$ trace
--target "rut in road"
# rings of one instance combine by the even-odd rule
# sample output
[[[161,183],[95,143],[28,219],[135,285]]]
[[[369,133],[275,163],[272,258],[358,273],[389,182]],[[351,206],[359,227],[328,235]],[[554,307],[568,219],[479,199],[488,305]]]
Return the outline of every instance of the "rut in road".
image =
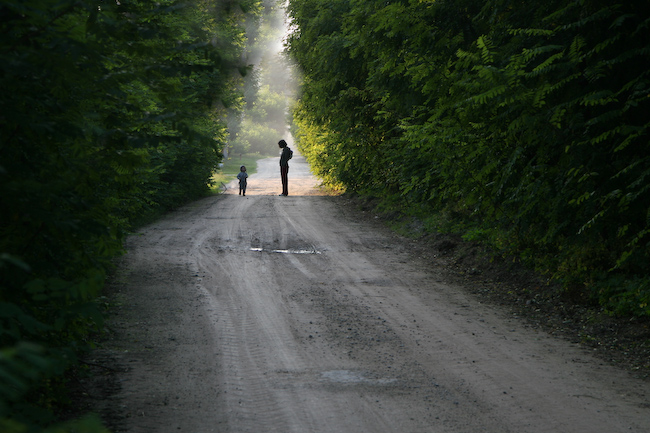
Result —
[[[118,398],[125,410],[122,429],[131,432],[456,432],[649,432],[648,385],[594,359],[584,349],[525,327],[521,322],[476,301],[464,289],[445,282],[435,269],[410,254],[409,241],[355,218],[353,211],[343,208],[339,198],[320,195],[300,155],[292,160],[290,197],[271,196],[278,184],[276,160],[262,161],[257,174],[250,177],[247,197],[231,194],[205,199],[172,214],[129,239],[129,253],[122,266],[121,282],[125,305],[112,321],[118,335],[115,350],[122,365],[128,366]]]

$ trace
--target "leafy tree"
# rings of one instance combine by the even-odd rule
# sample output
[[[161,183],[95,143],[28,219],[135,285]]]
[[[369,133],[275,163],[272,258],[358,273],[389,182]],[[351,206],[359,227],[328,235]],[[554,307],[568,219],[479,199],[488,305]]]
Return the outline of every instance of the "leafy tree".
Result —
[[[437,229],[481,231],[492,245],[520,256],[563,283],[571,293],[597,301],[612,312],[650,316],[650,235],[648,135],[649,38],[650,8],[644,1],[611,4],[603,1],[569,0],[514,2],[508,0],[398,1],[393,2],[341,0],[324,3],[308,0],[291,0],[289,9],[294,31],[289,40],[289,51],[305,75],[295,114],[301,150],[327,181],[361,193],[379,196],[429,220]]]
[[[270,145],[277,143],[279,134],[278,131],[264,124],[255,122],[245,118],[236,139],[233,143],[233,153],[237,154],[250,153],[256,153],[262,155],[273,155],[277,154],[277,150]]]
[[[230,130],[232,151],[238,153],[250,152],[265,155],[277,155],[277,140],[286,132],[288,98],[287,84],[290,78],[283,66],[282,56],[278,54],[280,49],[278,42],[281,36],[283,13],[280,1],[266,0],[257,26],[248,32],[248,43],[246,49],[250,65],[251,73],[247,75],[245,85],[245,111],[233,117]]]
[[[202,0],[192,3],[169,0],[125,0],[99,3],[91,0],[6,0],[0,6],[0,86],[10,90],[0,93],[0,366],[0,428],[4,431],[35,431],[56,423],[56,414],[64,400],[64,373],[75,364],[78,354],[90,347],[89,333],[102,327],[102,314],[98,299],[112,258],[121,253],[123,236],[141,216],[171,208],[206,193],[212,171],[219,161],[226,136],[224,119],[227,108],[238,104],[241,98],[237,91],[245,67],[240,63],[245,37],[243,25],[247,14],[259,10],[259,1],[243,0],[238,2]],[[98,421],[85,419],[58,428],[101,431]]]

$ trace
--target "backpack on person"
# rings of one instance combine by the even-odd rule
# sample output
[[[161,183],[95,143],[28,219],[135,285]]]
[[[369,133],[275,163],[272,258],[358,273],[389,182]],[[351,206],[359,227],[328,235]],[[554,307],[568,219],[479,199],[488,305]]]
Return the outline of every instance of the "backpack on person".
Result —
[[[289,152],[288,153],[288,160],[291,160],[293,156],[293,151],[288,146],[287,148]]]

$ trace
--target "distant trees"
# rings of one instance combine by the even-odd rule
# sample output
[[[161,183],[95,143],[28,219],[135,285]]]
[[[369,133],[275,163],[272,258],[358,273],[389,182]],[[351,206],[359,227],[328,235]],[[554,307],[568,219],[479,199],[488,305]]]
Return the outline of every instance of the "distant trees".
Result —
[[[0,5],[0,134],[0,382],[0,428],[3,432],[36,431],[55,422],[55,415],[64,397],[64,372],[75,363],[78,352],[89,346],[88,333],[102,325],[101,305],[98,299],[111,258],[122,251],[121,241],[134,222],[157,211],[169,209],[206,193],[214,167],[219,163],[226,136],[225,116],[228,109],[243,107],[242,80],[247,65],[241,61],[245,38],[244,22],[261,13],[261,1],[199,0],[191,3],[174,0],[130,0],[110,1],[72,0],[4,0]],[[95,421],[75,421],[66,428],[74,430],[101,429]]]
[[[237,113],[240,117],[236,119],[237,127],[231,129],[232,153],[256,153],[262,155],[278,155],[277,141],[287,133],[289,106],[292,96],[292,90],[288,85],[292,80],[285,59],[281,53],[281,40],[284,27],[284,11],[281,7],[281,2],[274,0],[265,0],[263,3],[264,9],[259,21],[259,26],[249,33],[248,44],[246,50],[253,69],[246,78],[245,109]]]
[[[648,143],[650,99],[650,4],[644,1],[614,2],[567,0],[516,2],[504,0],[407,1],[291,0],[289,9],[294,30],[288,49],[304,73],[304,84],[295,115],[299,146],[319,175],[333,185],[381,197],[424,218],[433,229],[459,231],[522,258],[563,283],[566,290],[599,303],[611,313],[650,316],[650,155]]]
[[[259,88],[250,108],[243,112],[240,128],[233,142],[233,151],[241,153],[257,153],[261,155],[277,155],[277,145],[273,147],[284,134],[287,128],[287,100],[285,94],[273,93],[268,85],[264,85]]]

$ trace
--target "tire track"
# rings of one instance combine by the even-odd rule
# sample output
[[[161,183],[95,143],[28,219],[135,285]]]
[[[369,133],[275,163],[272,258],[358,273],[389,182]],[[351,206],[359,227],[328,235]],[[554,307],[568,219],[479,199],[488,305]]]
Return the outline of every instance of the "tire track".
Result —
[[[130,370],[124,377],[121,398],[127,415],[125,432],[191,432],[376,433],[574,432],[607,433],[650,431],[650,410],[647,404],[648,387],[607,366],[601,365],[577,346],[525,329],[518,320],[482,305],[460,287],[450,286],[408,254],[408,242],[361,222],[345,218],[336,199],[314,195],[313,181],[300,196],[300,185],[292,185],[293,197],[262,196],[279,185],[274,171],[251,176],[248,196],[226,195],[202,200],[164,218],[131,239],[124,267],[125,306],[118,320],[121,338],[118,357]],[[260,165],[276,171],[275,159]],[[320,254],[295,254],[316,249]]]

